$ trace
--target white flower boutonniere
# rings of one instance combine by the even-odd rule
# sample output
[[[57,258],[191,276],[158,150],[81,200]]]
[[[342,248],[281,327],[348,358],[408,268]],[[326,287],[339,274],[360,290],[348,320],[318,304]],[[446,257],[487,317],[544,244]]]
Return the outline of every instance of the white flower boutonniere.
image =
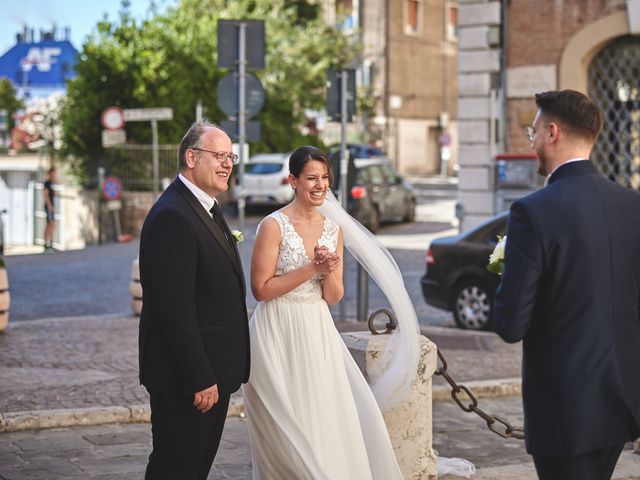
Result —
[[[245,238],[243,233],[241,231],[237,230],[231,230],[231,233],[237,243],[243,242]]]
[[[487,268],[490,272],[502,275],[504,267],[505,251],[507,237],[506,236],[498,236],[498,242],[493,251],[490,255],[489,259],[489,263]]]

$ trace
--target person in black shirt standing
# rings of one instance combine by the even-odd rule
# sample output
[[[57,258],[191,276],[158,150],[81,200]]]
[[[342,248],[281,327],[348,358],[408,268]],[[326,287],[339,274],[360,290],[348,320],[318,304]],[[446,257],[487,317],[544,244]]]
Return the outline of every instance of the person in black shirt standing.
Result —
[[[54,249],[52,244],[55,230],[55,206],[54,199],[57,194],[52,188],[56,181],[56,171],[55,167],[51,167],[48,171],[48,177],[44,184],[43,194],[44,196],[44,205],[46,216],[46,225],[44,233],[45,247],[45,252],[53,252]]]

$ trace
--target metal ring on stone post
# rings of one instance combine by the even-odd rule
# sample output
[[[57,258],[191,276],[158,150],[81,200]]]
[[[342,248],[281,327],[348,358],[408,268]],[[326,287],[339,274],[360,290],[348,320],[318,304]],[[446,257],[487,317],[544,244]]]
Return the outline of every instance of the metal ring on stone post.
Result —
[[[386,334],[391,334],[397,327],[398,323],[394,313],[389,310],[385,308],[381,308],[370,315],[368,322],[368,326],[370,331],[373,335]],[[380,332],[375,329],[373,325],[373,320],[380,314],[385,314],[389,318],[389,322],[385,325],[386,329],[384,332]]]

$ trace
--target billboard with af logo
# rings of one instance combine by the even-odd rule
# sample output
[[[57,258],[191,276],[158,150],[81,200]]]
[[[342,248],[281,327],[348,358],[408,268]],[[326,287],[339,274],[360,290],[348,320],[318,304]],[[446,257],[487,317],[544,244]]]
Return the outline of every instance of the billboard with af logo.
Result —
[[[47,96],[53,92],[65,90],[65,80],[76,77],[74,69],[77,59],[78,52],[68,40],[59,40],[48,39],[37,42],[30,42],[20,41],[0,57],[0,77],[5,77],[11,80],[17,90],[27,97],[34,97]]]

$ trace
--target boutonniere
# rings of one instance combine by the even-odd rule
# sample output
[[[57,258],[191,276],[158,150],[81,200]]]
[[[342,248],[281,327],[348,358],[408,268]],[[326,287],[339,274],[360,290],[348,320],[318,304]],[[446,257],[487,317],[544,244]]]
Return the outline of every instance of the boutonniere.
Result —
[[[237,230],[231,230],[231,233],[237,243],[243,242],[245,238],[243,233],[241,231]]]
[[[506,242],[507,238],[505,234],[505,236],[498,236],[498,242],[493,251],[490,255],[489,259],[489,263],[487,268],[490,272],[502,275],[504,267],[505,251]]]

